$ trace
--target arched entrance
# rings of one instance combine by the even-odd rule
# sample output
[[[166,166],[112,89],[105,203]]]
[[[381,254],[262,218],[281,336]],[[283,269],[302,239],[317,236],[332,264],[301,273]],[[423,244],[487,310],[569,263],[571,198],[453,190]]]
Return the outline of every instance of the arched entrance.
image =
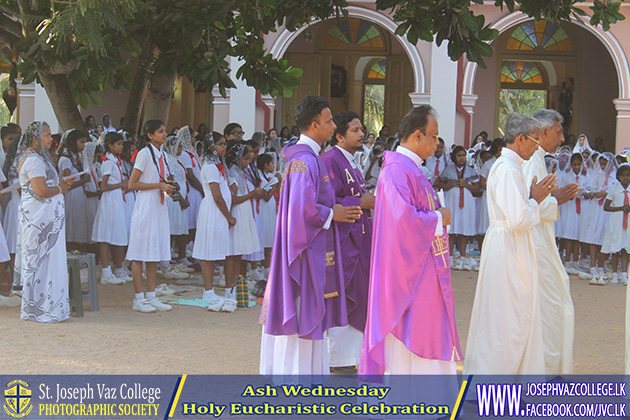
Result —
[[[277,112],[275,122],[277,126],[293,124],[293,113],[298,101],[305,95],[314,94],[329,98],[335,113],[350,110],[359,112],[370,127],[376,127],[384,123],[395,127],[412,105],[410,94],[424,92],[425,81],[423,64],[417,49],[406,41],[393,35],[397,25],[387,17],[372,10],[352,6],[347,9],[350,18],[326,20],[294,32],[282,31],[269,50],[274,56],[286,58],[292,66],[303,69],[300,87],[294,92],[292,97],[274,101]]]
[[[630,79],[627,59],[619,44],[612,34],[591,26],[575,23],[563,23],[558,27],[545,21],[535,22],[518,11],[502,19],[492,26],[502,32],[492,44],[496,52],[488,62],[488,70],[478,70],[476,63],[468,63],[465,70],[463,95],[476,109],[472,134],[484,130],[497,135],[502,113],[501,106],[505,106],[505,100],[501,96],[510,85],[516,89],[534,91],[544,91],[539,96],[539,104],[544,101],[544,106],[560,110],[565,116],[567,133],[576,134],[585,132],[592,142],[598,137],[602,137],[604,149],[610,151],[621,148],[617,133],[624,101],[616,98],[627,98]]]

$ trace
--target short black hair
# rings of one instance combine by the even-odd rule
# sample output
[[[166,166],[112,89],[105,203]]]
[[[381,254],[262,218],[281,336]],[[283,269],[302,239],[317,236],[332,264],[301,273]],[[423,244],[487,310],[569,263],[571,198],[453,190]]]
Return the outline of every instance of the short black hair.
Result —
[[[325,108],[330,108],[330,103],[326,98],[319,96],[305,96],[300,102],[296,108],[295,115],[295,121],[298,128],[302,131],[308,129],[312,122],[315,121]]]
[[[250,146],[252,149],[252,150],[257,148],[260,149],[261,145],[256,141],[252,139],[253,140],[250,140],[246,141],[246,144]]]
[[[492,142],[489,151],[493,156],[496,156],[500,149],[501,148],[505,147],[505,143],[502,138],[495,138]]]
[[[345,137],[348,129],[349,123],[355,119],[360,119],[359,115],[356,112],[350,111],[344,112],[336,114],[333,119],[336,125],[336,128],[333,137],[336,138],[336,134],[340,134]]]
[[[259,170],[263,171],[264,170],[264,166],[269,163],[274,161],[273,157],[269,154],[265,153],[259,155],[256,162],[256,166]]]
[[[630,171],[630,165],[626,164],[621,164],[617,170],[616,175],[617,180],[620,181],[620,174],[623,172]]]
[[[240,124],[232,122],[232,123],[227,124],[224,129],[224,136],[226,136],[230,135],[235,128],[240,128],[242,131],[242,127]]]
[[[401,139],[401,143],[406,141],[409,136],[417,130],[425,129],[428,123],[428,117],[430,115],[437,119],[435,111],[430,105],[422,105],[411,110],[403,117],[399,127],[399,138]]]
[[[443,145],[444,147],[445,143],[445,142],[443,138],[439,137],[438,138],[439,143]]]
[[[12,123],[8,123],[0,127],[0,138],[3,139],[8,136],[12,134],[21,134],[21,129],[19,125]]]

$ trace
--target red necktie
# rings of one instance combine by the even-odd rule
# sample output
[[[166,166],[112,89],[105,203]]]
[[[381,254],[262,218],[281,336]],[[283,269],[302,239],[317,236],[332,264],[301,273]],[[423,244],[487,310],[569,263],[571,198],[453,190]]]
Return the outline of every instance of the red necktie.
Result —
[[[623,214],[623,229],[626,230],[627,230],[628,226],[628,213],[624,211]],[[624,192],[624,206],[628,205],[630,204],[630,200],[628,195],[628,191],[626,189]]]
[[[120,156],[117,156],[117,160],[116,164],[119,170],[121,183],[123,181],[122,164]],[[122,194],[123,198],[123,201],[126,202],[126,197],[124,189],[121,189]]]
[[[579,216],[581,213],[581,203],[579,198],[576,198],[576,211]],[[579,183],[579,176],[576,176],[576,182]]]
[[[165,170],[164,165],[163,154],[159,159],[160,180],[161,182],[164,178],[165,180]],[[162,190],[161,192],[161,204],[164,204],[164,199],[165,201],[164,194],[165,194]]]
[[[464,188],[460,186],[459,208],[462,209],[464,208]],[[458,169],[458,175],[459,179],[462,179],[463,177],[464,168],[463,166],[461,170]]]
[[[436,160],[435,168],[434,170],[434,174],[435,178],[439,177],[439,160]]]

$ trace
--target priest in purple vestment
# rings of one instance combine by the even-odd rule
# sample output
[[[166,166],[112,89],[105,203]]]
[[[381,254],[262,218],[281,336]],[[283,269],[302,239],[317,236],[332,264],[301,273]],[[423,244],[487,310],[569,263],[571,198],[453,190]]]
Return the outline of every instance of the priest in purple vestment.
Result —
[[[361,170],[354,161],[354,154],[363,150],[363,142],[364,134],[359,116],[354,112],[346,112],[335,115],[334,120],[337,127],[333,141],[337,144],[322,155],[322,160],[328,172],[336,203],[345,206],[360,206],[363,211],[362,217],[354,223],[338,223],[337,227],[342,251],[342,262],[345,286],[348,326],[331,328],[328,332],[328,343],[331,371],[338,373],[356,373],[359,364],[367,311],[367,299],[369,284],[369,273],[372,230],[372,215],[370,210],[374,208],[375,198],[371,192],[367,192]]]
[[[395,152],[385,152],[383,167],[377,185],[367,318],[359,371],[360,375],[405,374],[456,374],[456,361],[463,360],[455,320],[454,301],[450,277],[448,235],[444,226],[450,223],[451,214],[449,208],[441,208],[433,188],[420,168],[424,159],[433,155],[438,143],[438,124],[431,106],[425,105],[413,109],[404,117],[399,128],[400,144]]]
[[[329,175],[319,156],[322,144],[332,138],[335,126],[328,101],[323,97],[307,96],[301,101],[296,110],[296,122],[302,133],[297,144],[285,149],[286,163],[284,177],[281,187],[277,222],[269,276],[260,319],[263,326],[260,373],[267,375],[325,375],[329,374],[328,355],[324,340],[324,333],[332,327],[347,325],[347,311],[341,260],[342,256],[337,228],[337,222],[352,223],[362,217],[360,206],[342,206],[335,203]]]

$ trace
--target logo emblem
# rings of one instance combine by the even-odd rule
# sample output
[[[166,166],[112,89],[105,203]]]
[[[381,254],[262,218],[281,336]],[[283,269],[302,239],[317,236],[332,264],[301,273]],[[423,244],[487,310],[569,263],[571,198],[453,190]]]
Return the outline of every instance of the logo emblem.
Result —
[[[4,409],[9,416],[16,418],[21,418],[26,416],[29,414],[33,407],[30,403],[32,394],[32,390],[29,389],[29,385],[23,381],[19,380],[15,380],[6,385],[7,388],[4,393],[5,402]]]

